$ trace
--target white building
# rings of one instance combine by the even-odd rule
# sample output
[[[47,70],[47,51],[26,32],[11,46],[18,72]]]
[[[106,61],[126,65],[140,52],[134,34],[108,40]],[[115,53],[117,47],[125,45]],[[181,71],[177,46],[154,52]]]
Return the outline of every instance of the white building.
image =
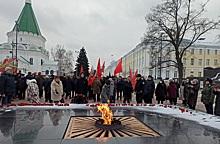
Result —
[[[49,52],[46,50],[45,45],[46,39],[42,34],[38,25],[33,9],[32,10],[31,0],[26,0],[22,11],[13,29],[7,33],[8,40],[4,43],[0,44],[0,61],[2,61],[6,58],[16,58],[16,39],[17,41],[17,53],[18,65],[18,69],[23,71],[24,73],[31,72],[41,72],[44,74],[57,74],[58,67],[57,66],[57,62],[51,61],[49,59]]]

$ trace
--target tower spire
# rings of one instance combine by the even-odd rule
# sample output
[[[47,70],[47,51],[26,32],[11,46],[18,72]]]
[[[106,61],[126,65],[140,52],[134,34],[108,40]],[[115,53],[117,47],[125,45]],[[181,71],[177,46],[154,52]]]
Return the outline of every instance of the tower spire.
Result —
[[[25,3],[27,3],[31,4],[31,0],[25,0]]]

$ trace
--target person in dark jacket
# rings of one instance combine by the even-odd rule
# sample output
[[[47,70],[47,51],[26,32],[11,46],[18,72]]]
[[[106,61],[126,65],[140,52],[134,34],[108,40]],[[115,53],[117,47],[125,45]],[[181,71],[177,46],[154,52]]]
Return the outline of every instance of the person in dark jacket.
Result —
[[[38,72],[38,76],[36,76],[36,79],[39,90],[39,97],[42,98],[43,96],[43,83],[44,79],[42,75],[41,76],[41,72]]]
[[[175,82],[177,89],[177,97],[179,97],[179,93],[180,85],[177,78],[176,80],[175,78]]]
[[[216,86],[215,85],[213,92],[216,96],[216,98],[214,112],[215,115],[220,116],[220,89]]]
[[[65,85],[66,85],[65,89],[66,97],[65,97],[67,100],[68,96],[70,100],[71,98],[71,92],[73,89],[73,82],[70,76],[68,75],[65,80]]]
[[[138,103],[142,103],[143,93],[145,82],[146,81],[141,80],[141,76],[142,75],[138,74],[137,73],[136,78],[135,92],[136,94],[136,102]]]
[[[118,101],[120,97],[120,100],[122,100],[122,96],[123,86],[123,80],[121,76],[120,75],[117,83],[117,99]]]
[[[167,87],[163,80],[161,79],[159,83],[158,83],[155,91],[156,99],[158,102],[159,105],[160,103],[163,104],[163,102],[164,102],[167,95]]]
[[[35,78],[33,77],[31,72],[28,72],[27,76],[26,74],[26,80],[31,80]]]
[[[82,95],[87,97],[88,86],[88,82],[84,75],[84,73],[81,73],[80,78],[77,80],[76,85],[76,94],[78,95]]]
[[[189,91],[188,102],[189,108],[195,110],[196,105],[198,96],[198,92],[200,88],[199,83],[198,85],[198,81],[199,80],[195,79],[192,81],[192,85],[189,85],[188,87]]]
[[[176,105],[177,101],[177,88],[176,84],[172,78],[170,78],[169,81],[169,85],[167,89],[168,93],[169,97],[168,95],[170,103],[172,106],[173,104]]]
[[[150,104],[152,103],[152,99],[154,94],[155,88],[155,84],[153,80],[153,77],[150,75],[149,75],[147,80],[145,82],[144,90],[143,94],[143,98],[145,103]]]
[[[123,89],[123,94],[124,98],[123,103],[126,103],[127,100],[127,103],[130,103],[130,96],[132,92],[132,84],[129,80],[129,78],[125,79],[127,78],[124,78]]]
[[[188,87],[190,87],[188,86],[192,84],[191,83],[189,79],[188,79],[184,82],[183,82],[182,86],[184,86],[183,93],[184,98],[183,103],[184,106],[187,106],[188,102],[189,91]]]
[[[77,80],[76,75],[73,75],[72,82],[73,83],[72,90],[72,97],[76,96],[75,95],[76,87],[76,82]]]
[[[15,81],[12,68],[8,67],[6,67],[4,72],[2,76],[1,74],[0,81],[0,94],[2,98],[2,105],[4,106],[11,103],[13,96],[15,96],[16,91],[15,82]]]
[[[45,78],[43,82],[43,86],[45,93],[45,101],[47,104],[48,100],[51,104],[53,101],[51,99],[51,84],[54,78],[54,75],[51,75],[49,79],[49,76],[45,76]]]
[[[19,90],[18,93],[18,97],[20,100],[24,100],[25,98],[25,92],[27,87],[26,80],[23,73],[22,75],[21,73],[21,76],[18,81],[17,85]]]
[[[212,84],[212,80],[209,78],[206,79],[206,84],[201,93],[202,93],[201,101],[202,101],[206,108],[207,113],[209,114],[213,114],[213,106],[215,95],[213,92],[214,88]]]

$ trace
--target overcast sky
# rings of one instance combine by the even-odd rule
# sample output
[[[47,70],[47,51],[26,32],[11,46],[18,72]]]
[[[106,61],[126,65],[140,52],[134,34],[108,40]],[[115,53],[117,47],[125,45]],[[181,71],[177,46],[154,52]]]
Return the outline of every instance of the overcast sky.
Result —
[[[161,0],[32,0],[32,4],[42,35],[47,38],[46,47],[48,50],[58,44],[64,45],[66,49],[70,49],[74,51],[79,50],[83,45],[86,49],[91,65],[96,67],[98,58],[100,57],[102,62],[106,60],[107,66],[113,59],[117,60],[137,45],[144,33],[147,25],[145,19],[146,14],[150,12],[150,8],[161,2]],[[15,20],[17,19],[24,5],[25,0],[0,0],[0,44],[7,41],[6,33],[11,30],[14,25]],[[210,0],[206,10],[207,11],[206,16],[214,18],[217,18],[217,15],[220,15],[220,0]],[[215,37],[219,33],[216,31],[205,36],[208,41],[214,41]]]

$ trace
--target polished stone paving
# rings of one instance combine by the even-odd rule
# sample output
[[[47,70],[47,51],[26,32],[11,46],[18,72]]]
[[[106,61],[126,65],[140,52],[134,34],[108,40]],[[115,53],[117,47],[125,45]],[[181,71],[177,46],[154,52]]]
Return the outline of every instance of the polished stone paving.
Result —
[[[25,109],[21,110],[11,111],[0,113],[0,144],[97,144],[101,143],[110,144],[146,144],[144,143],[153,144],[196,144],[220,144],[220,131],[212,128],[203,126],[195,122],[170,117],[166,115],[160,115],[152,113],[139,111],[134,109],[124,108],[113,108],[112,110],[115,116],[134,116],[138,119],[143,122],[162,135],[162,137],[148,138],[143,138],[139,137],[135,138],[117,138],[79,139],[69,140],[63,139],[64,134],[66,130],[69,120],[71,116],[101,116],[94,107],[89,109],[72,109],[60,110],[56,109],[44,110],[27,110]]]

